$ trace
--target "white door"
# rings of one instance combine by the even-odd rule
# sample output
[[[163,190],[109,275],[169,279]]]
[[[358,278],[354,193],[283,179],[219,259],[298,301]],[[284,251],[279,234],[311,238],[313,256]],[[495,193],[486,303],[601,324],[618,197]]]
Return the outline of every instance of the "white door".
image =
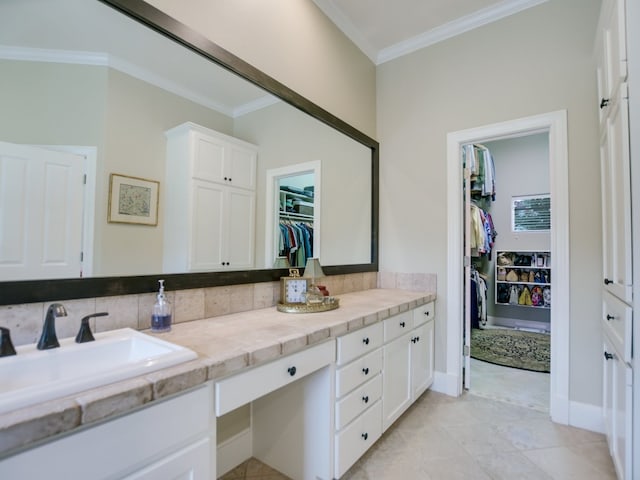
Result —
[[[48,278],[72,278],[81,276],[81,270],[84,188],[84,156],[49,150],[43,148],[0,142],[0,281]]]

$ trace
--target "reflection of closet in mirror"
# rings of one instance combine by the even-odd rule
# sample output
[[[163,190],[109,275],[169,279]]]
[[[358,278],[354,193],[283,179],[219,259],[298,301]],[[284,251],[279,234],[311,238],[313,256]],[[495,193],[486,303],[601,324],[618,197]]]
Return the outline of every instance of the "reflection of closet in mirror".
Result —
[[[267,197],[273,201],[266,211],[273,217],[269,222],[272,232],[269,236],[273,241],[267,242],[269,250],[266,254],[268,266],[275,265],[277,259],[286,259],[289,266],[305,268],[307,258],[319,257],[319,244],[320,168],[320,162],[311,162],[303,164],[268,170],[267,175],[267,180],[270,192]],[[277,264],[283,264],[281,260]]]

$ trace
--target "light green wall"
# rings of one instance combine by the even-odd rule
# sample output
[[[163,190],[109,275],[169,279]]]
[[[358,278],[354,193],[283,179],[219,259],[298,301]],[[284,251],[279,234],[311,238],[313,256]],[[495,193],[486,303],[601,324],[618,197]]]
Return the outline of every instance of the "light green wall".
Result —
[[[571,309],[570,330],[570,400],[597,405],[601,402],[600,368],[600,252],[601,248],[599,191],[600,185],[594,61],[592,54],[596,21],[600,2],[596,0],[552,0],[546,3],[390,62],[378,66],[378,138],[381,143],[381,187],[380,196],[381,246],[381,269],[406,272],[425,271],[437,273],[439,286],[437,307],[436,344],[446,345],[446,292],[442,287],[447,281],[446,133],[566,108],[568,113],[570,246]],[[445,370],[445,348],[436,348],[436,370]]]

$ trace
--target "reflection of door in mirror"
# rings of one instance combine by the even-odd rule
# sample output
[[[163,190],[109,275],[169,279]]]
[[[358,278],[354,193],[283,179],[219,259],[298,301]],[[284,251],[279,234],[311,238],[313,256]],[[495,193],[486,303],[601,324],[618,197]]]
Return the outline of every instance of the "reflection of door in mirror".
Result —
[[[304,268],[307,259],[313,257],[314,199],[314,176],[312,172],[279,178],[279,237],[277,252],[277,257],[286,257],[290,266]]]
[[[268,199],[273,199],[272,207],[267,210],[272,217],[268,224],[272,225],[273,235],[269,235],[273,242],[267,242],[269,250],[265,253],[269,267],[282,264],[282,259],[286,259],[289,266],[304,268],[307,258],[319,257],[320,162],[310,162],[276,169],[272,169],[267,172],[267,180],[269,187],[273,189],[273,195],[268,195]]]
[[[76,278],[82,276],[83,228],[85,169],[85,156],[33,146],[0,142],[0,241],[0,280],[15,279],[25,280],[43,278]]]

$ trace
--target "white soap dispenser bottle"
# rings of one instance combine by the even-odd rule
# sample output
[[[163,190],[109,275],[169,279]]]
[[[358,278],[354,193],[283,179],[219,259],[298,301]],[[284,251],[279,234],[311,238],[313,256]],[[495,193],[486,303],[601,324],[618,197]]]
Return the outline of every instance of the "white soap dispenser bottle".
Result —
[[[164,280],[159,280],[160,286],[156,302],[153,307],[151,319],[151,331],[156,333],[163,332],[167,332],[171,330],[172,314],[171,309],[171,305],[164,292]]]

